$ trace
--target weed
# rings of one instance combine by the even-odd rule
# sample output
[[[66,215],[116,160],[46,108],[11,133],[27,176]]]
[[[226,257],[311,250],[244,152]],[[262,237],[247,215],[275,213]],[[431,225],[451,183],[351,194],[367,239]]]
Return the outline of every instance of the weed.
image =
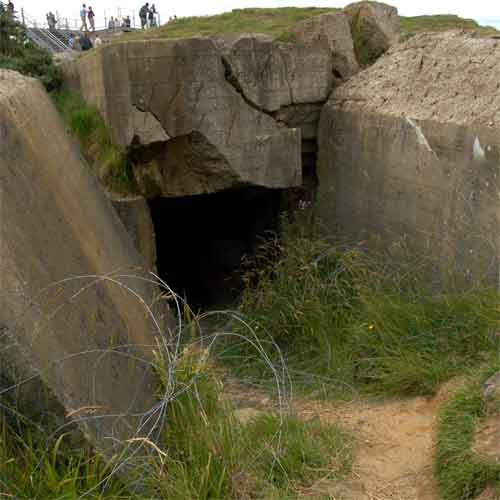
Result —
[[[87,104],[80,96],[65,89],[52,94],[56,106],[67,124],[69,129],[79,140],[83,154],[95,170],[96,174],[107,188],[113,191],[125,193],[135,193],[137,188],[132,165],[127,161],[126,156],[119,147],[112,143],[110,136],[105,123],[98,110]]]
[[[481,376],[477,377],[464,388],[451,397],[441,411],[438,426],[435,462],[435,474],[443,500],[469,500],[477,497],[490,482],[495,488],[500,488],[500,464],[489,463],[475,454],[471,451],[475,428],[478,423],[486,414],[486,406],[481,397],[481,384],[486,378],[482,372]],[[490,374],[499,367],[497,358],[489,369],[483,372]]]

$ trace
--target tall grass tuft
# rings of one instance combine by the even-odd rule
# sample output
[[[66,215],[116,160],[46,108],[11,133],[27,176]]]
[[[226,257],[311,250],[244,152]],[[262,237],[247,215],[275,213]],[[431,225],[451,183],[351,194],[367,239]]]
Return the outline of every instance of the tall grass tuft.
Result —
[[[284,352],[290,371],[297,375],[316,376],[333,382],[341,392],[348,388],[374,393],[396,395],[431,395],[446,380],[474,365],[500,344],[493,334],[500,323],[498,291],[479,287],[466,291],[437,292],[431,289],[420,276],[421,272],[416,262],[400,266],[384,264],[358,248],[336,248],[316,234],[285,222],[282,237],[265,244],[255,258],[247,263],[246,286],[242,299],[241,309],[264,339],[270,336]],[[260,360],[249,357],[245,345],[230,350],[230,356],[240,372],[258,373]]]
[[[0,422],[0,497],[26,499],[64,499],[73,500],[93,489],[93,492],[88,498],[99,499],[109,498],[118,499],[126,492],[125,484],[116,476],[108,477],[112,467],[110,462],[106,463],[100,454],[88,448],[76,449],[68,434],[61,434],[51,444],[47,444],[46,435],[31,426],[17,422],[7,422],[4,417]]]
[[[338,479],[349,472],[352,458],[349,436],[335,426],[318,423],[302,422],[295,417],[266,413],[257,416],[244,424],[236,419],[228,402],[221,398],[221,384],[216,377],[208,359],[208,350],[200,351],[191,347],[186,348],[176,367],[175,397],[169,405],[162,441],[165,452],[165,460],[152,477],[150,484],[158,498],[207,499],[219,499],[296,498],[296,488],[310,486],[313,482],[328,473],[332,480]],[[161,379],[166,383],[168,374],[161,358],[156,367]]]

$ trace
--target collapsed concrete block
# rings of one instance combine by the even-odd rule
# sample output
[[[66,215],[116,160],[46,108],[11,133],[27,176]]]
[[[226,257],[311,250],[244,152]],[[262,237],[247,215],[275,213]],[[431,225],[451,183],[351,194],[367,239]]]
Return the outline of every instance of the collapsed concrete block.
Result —
[[[330,51],[330,55],[332,62],[332,69],[338,78],[346,79],[359,71],[359,66],[355,56],[350,24],[348,16],[344,12],[338,11],[309,18],[297,24],[291,28],[290,32],[297,41],[309,44],[313,44],[322,41],[326,41]]]
[[[256,107],[267,112],[274,112],[285,106],[296,104],[324,102],[328,97],[333,86],[333,70],[331,54],[326,40],[315,40],[308,43],[281,43],[249,35],[240,37],[224,45],[222,53],[230,75],[237,87],[241,89],[242,95]]]
[[[371,1],[362,1],[345,6],[344,11],[349,19],[356,56],[359,63],[363,66],[372,63],[385,52],[394,44],[398,43],[400,36],[400,23],[397,9],[389,5],[383,3]]]
[[[193,195],[216,192],[225,189],[246,186],[273,188],[284,188],[301,185],[300,156],[300,131],[279,127],[271,117],[248,104],[240,93],[226,79],[226,69],[217,45],[211,39],[191,38],[179,40],[158,40],[127,42],[105,47],[74,62],[63,63],[62,67],[72,88],[81,92],[85,99],[101,111],[111,132],[113,141],[129,153],[134,162],[137,181],[145,197]]]
[[[500,161],[500,91],[498,87],[498,75],[500,71],[500,50],[497,40],[475,38],[455,33],[419,35],[404,44],[393,47],[385,57],[335,90],[322,112],[319,130],[319,214],[329,231],[343,239],[359,242],[377,240],[386,250],[394,242],[406,242],[423,260],[432,264],[437,273],[431,278],[440,281],[454,280],[467,283],[484,280],[498,284],[500,233],[499,169]]]
[[[0,70],[0,259],[2,282],[0,294],[0,370],[4,384],[22,382],[27,378],[39,380],[68,418],[78,422],[88,439],[99,448],[109,454],[116,450],[116,446],[150,428],[152,423],[145,415],[155,402],[155,384],[150,365],[152,350],[161,334],[136,294],[147,304],[153,303],[158,287],[128,276],[141,273],[145,266],[120,220],[65,130],[62,121],[40,82],[6,70]],[[17,411],[23,412],[22,401],[43,411],[43,391],[24,392]],[[13,393],[5,384],[0,390],[0,402]],[[130,290],[118,286],[113,280],[122,281]],[[25,384],[17,386],[22,393]]]

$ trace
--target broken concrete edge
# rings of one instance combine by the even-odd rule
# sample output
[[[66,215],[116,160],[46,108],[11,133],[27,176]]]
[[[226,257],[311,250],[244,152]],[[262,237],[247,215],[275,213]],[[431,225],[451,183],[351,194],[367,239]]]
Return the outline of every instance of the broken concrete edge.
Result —
[[[226,81],[222,58],[213,41],[207,38],[189,38],[180,40],[164,40],[124,42],[104,48],[94,55],[83,58],[67,69],[68,84],[80,92],[87,101],[100,109],[113,136],[113,142],[131,156],[140,157],[141,169],[134,170],[142,184],[141,193],[150,198],[157,196],[179,196],[215,192],[229,188],[243,188],[249,185],[273,189],[281,189],[300,184],[300,147],[298,130],[287,130],[270,116],[248,105],[238,91]],[[174,79],[165,80],[165,72],[169,73],[179,68],[179,63],[187,58],[188,62],[182,65],[182,74],[186,73],[181,92]],[[208,155],[209,172],[202,175],[201,165],[191,165],[188,169],[186,162],[198,162],[199,148]],[[171,174],[173,170],[184,176],[185,186],[181,186],[179,179],[172,184]],[[197,151],[179,156],[182,141],[189,148],[194,147]],[[217,157],[224,172],[224,180],[216,171]],[[162,84],[164,99],[154,90]],[[154,71],[150,78],[144,80],[144,71]],[[137,131],[135,125],[147,125],[147,130]],[[170,165],[176,156],[178,160],[175,165]],[[103,78],[103,65],[108,69]],[[89,75],[96,75],[90,81]]]

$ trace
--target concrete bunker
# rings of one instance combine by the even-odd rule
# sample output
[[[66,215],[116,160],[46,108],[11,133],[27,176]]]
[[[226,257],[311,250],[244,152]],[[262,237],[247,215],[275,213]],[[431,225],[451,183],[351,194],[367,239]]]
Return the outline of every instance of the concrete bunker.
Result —
[[[253,255],[264,240],[271,237],[278,229],[284,190],[253,188],[226,190],[216,193],[172,198],[158,197],[149,201],[155,231],[157,250],[157,266],[160,277],[177,293],[186,298],[189,304],[195,311],[200,309],[230,306],[237,298],[243,286],[242,273],[242,261],[244,257]]]

